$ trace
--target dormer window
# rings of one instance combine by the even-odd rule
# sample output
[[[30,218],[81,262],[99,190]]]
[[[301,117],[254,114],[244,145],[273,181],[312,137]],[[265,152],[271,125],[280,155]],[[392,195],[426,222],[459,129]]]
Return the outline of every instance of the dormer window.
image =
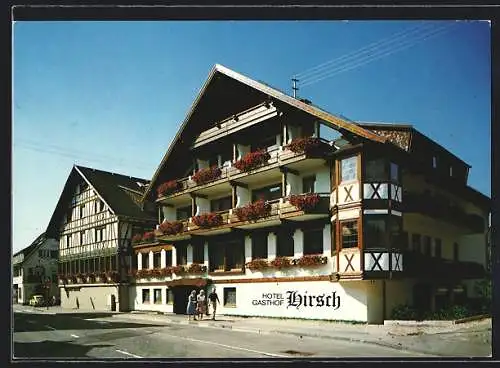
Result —
[[[438,157],[434,156],[432,158],[432,166],[435,170],[437,167],[437,158]]]
[[[449,170],[449,176],[452,177],[453,175],[453,166],[450,165]]]

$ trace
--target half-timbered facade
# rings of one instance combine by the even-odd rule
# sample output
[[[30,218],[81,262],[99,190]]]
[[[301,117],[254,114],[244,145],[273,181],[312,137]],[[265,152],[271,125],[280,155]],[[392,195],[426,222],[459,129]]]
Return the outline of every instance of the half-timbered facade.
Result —
[[[131,235],[135,232],[141,232],[154,227],[154,213],[148,204],[140,201],[148,182],[146,180],[75,165],[71,171],[48,227],[47,233],[59,241],[59,261],[58,265],[60,294],[62,307],[101,310],[112,310],[127,311],[129,306],[128,299],[128,272],[131,261]]]
[[[382,322],[397,303],[425,300],[429,308],[435,307],[436,292],[445,286],[452,290],[463,286],[463,277],[442,280],[443,270],[472,269],[470,278],[477,278],[484,263],[486,229],[481,224],[488,212],[488,199],[467,186],[466,175],[469,166],[409,126],[359,124],[331,114],[304,100],[293,98],[261,82],[256,81],[216,64],[142,197],[146,201],[155,201],[158,215],[156,231],[135,236],[133,278],[130,293],[130,308],[184,313],[188,293],[194,288],[216,288],[222,303],[220,312],[226,314]],[[450,209],[424,192],[428,187],[431,192],[441,194],[457,206]],[[430,151],[440,163],[439,169],[422,165]],[[447,262],[455,243],[459,244],[461,257]],[[445,181],[441,176],[445,163],[453,167]],[[421,246],[410,247],[412,236],[420,235]],[[468,264],[459,261],[475,261],[480,271]],[[412,202],[411,195],[423,195],[422,199]]]

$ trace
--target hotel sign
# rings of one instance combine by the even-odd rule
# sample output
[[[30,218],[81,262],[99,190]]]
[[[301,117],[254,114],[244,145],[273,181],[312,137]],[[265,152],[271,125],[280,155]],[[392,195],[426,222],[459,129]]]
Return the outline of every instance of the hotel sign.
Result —
[[[290,308],[303,309],[311,307],[330,308],[337,310],[341,304],[340,296],[335,291],[328,293],[309,294],[307,291],[301,293],[295,290],[289,290],[284,293],[268,293],[266,292],[262,293],[260,297],[252,300],[252,306],[283,306],[288,309]]]

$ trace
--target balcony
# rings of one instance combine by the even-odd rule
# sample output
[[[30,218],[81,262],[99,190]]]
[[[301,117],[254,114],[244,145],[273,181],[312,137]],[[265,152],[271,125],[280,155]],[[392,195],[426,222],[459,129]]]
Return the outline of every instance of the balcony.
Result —
[[[467,233],[471,234],[485,232],[485,227],[484,220],[480,215],[466,213],[458,206],[451,205],[441,197],[437,196],[428,196],[421,194],[406,194],[403,206],[404,211],[408,213],[418,213],[443,220],[462,229]]]
[[[158,240],[167,241],[175,241],[187,239],[194,235],[212,236],[230,232],[233,229],[252,229],[279,225],[283,220],[298,221],[306,221],[329,216],[329,193],[311,193],[307,194],[280,198],[270,201],[259,201],[248,204],[242,207],[224,211],[205,214],[182,221],[165,222],[160,224],[155,234]]]
[[[415,252],[404,252],[403,260],[404,264],[404,273],[406,276],[413,277],[437,279],[441,279],[456,278],[461,280],[464,279],[473,279],[485,277],[485,269],[481,264],[474,262],[456,261],[428,256]]]
[[[226,193],[231,190],[231,180],[248,185],[252,185],[263,180],[281,179],[281,168],[285,167],[292,170],[299,171],[322,166],[325,162],[324,154],[331,148],[325,139],[301,138],[287,146],[283,146],[267,151],[267,159],[259,165],[248,165],[240,170],[236,166],[244,167],[235,162],[229,167],[215,167],[202,169],[193,175],[161,184],[165,188],[159,192],[157,202],[176,206],[191,200],[191,194],[210,196]],[[250,154],[257,157],[253,159],[262,161],[256,151]]]

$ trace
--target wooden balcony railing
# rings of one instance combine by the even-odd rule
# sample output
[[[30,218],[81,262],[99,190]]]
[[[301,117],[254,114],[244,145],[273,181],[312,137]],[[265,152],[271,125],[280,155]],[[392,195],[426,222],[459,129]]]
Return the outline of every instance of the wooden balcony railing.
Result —
[[[404,196],[403,208],[405,212],[415,212],[441,219],[447,222],[469,230],[474,233],[480,233],[485,231],[485,221],[481,216],[474,214],[468,214],[459,207],[450,204],[440,196],[428,196],[421,194],[413,194],[409,193]]]
[[[239,171],[236,167],[232,166],[229,167],[225,166],[217,168],[220,172],[220,175],[214,175],[213,180],[207,181],[199,184],[194,181],[192,176],[177,179],[178,185],[177,190],[165,195],[161,195],[158,200],[178,195],[206,186],[227,181],[228,180],[236,180],[243,176],[259,172],[262,170],[267,170],[270,168],[285,165],[295,159],[301,160],[310,157],[314,157],[318,156],[318,150],[322,152],[326,150],[329,145],[327,140],[321,138],[317,140],[320,142],[320,148],[311,153],[312,152],[294,152],[290,150],[285,146],[277,147],[267,151],[270,156],[269,160],[264,164],[249,171]]]

